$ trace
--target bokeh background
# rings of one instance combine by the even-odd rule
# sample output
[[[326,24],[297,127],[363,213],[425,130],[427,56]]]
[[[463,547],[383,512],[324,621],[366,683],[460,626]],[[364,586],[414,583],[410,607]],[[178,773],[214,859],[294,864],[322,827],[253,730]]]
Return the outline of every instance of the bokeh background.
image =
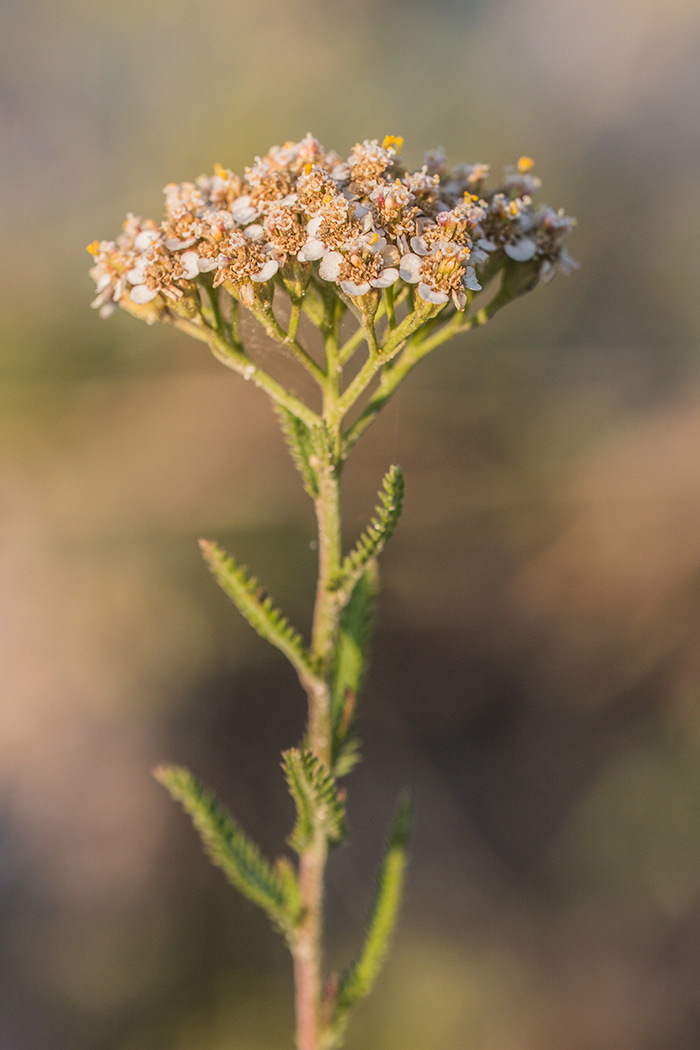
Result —
[[[350,781],[350,844],[333,856],[329,889],[331,958],[341,968],[357,946],[395,796],[409,784],[417,797],[417,826],[407,902],[391,962],[351,1029],[348,1050],[690,1050],[700,1043],[700,11],[697,0],[150,0],[2,0],[0,339],[0,1047],[4,1050],[272,1050],[291,1046],[291,980],[285,951],[265,923],[207,864],[185,820],[149,775],[157,760],[184,761],[214,786],[271,854],[281,849],[291,818],[277,757],[301,735],[304,699],[285,661],[253,635],[202,568],[195,540],[216,537],[250,565],[297,622],[307,623],[314,579],[313,522],[266,400],[177,333],[90,311],[87,242],[116,235],[126,210],[160,217],[162,186],[224,164],[239,171],[272,144],[312,132],[343,154],[360,138],[402,134],[409,163],[441,144],[456,161],[509,164],[525,153],[535,157],[545,199],[580,218],[570,249],[583,268],[507,308],[488,328],[442,350],[417,370],[360,446],[347,474],[348,541],[361,529],[387,464],[399,461],[408,476],[405,517],[386,555],[372,670],[363,704],[364,762]],[[259,345],[273,370],[279,351]]]

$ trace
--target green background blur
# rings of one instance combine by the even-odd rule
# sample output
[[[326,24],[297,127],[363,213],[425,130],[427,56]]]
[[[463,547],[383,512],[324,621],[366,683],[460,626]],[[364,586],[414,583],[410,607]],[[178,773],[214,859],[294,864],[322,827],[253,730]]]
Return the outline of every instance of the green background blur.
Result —
[[[116,235],[127,210],[160,218],[162,185],[209,171],[216,160],[239,171],[271,145],[311,132],[344,155],[358,138],[404,135],[407,162],[442,144],[454,161],[512,163],[523,153],[535,157],[545,200],[579,217],[570,249],[583,268],[511,306],[486,329],[439,352],[416,371],[358,449],[346,482],[348,542],[363,526],[385,467],[399,461],[408,477],[405,517],[386,555],[372,670],[363,705],[364,761],[349,783],[351,842],[331,859],[328,893],[331,961],[342,968],[357,946],[394,797],[408,783],[417,797],[417,826],[408,895],[395,950],[375,994],[350,1027],[349,1050],[690,1050],[700,1044],[700,13],[696,0],[257,0],[120,0],[3,0],[1,8],[0,504],[0,1050],[272,1050],[291,1046],[290,972],[285,950],[265,924],[208,866],[187,823],[149,775],[158,760],[183,761],[217,789],[270,854],[280,850],[291,821],[277,754],[300,738],[305,706],[291,671],[239,618],[199,562],[197,536],[217,538],[249,564],[300,626],[308,622],[315,568],[312,519],[264,396],[218,366],[200,345],[120,313],[103,322],[90,309],[87,242]],[[258,342],[269,368],[289,368],[276,349]]]

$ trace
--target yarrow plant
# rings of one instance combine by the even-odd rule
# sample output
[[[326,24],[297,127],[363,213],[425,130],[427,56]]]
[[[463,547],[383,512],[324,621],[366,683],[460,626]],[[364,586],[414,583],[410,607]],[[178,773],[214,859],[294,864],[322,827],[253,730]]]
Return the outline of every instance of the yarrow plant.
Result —
[[[357,762],[356,709],[366,665],[373,599],[377,590],[377,560],[400,518],[404,481],[399,467],[392,466],[384,479],[375,516],[349,553],[342,553],[340,493],[343,465],[352,448],[414,366],[447,339],[487,322],[506,303],[574,266],[563,243],[575,222],[561,211],[532,202],[540,183],[525,156],[491,189],[486,164],[449,166],[441,149],[428,154],[421,169],[409,171],[400,158],[402,139],[391,136],[356,144],[345,161],[310,136],[272,149],[239,176],[220,166],[195,181],[165,186],[165,218],[159,223],[129,214],[118,239],[90,244],[97,295],[92,305],[106,318],[118,305],[144,321],[169,323],[207,344],[218,360],[264,390],[271,398],[305,489],[314,502],[318,526],[318,580],[309,640],[291,625],[255,579],[212,540],[199,541],[215,579],[258,633],[286,654],[308,697],[308,726],[302,743],[282,753],[282,765],[298,817],[288,842],[298,861],[282,856],[271,865],[220,802],[184,768],[162,765],[155,774],[190,815],[209,855],[237,889],[266,912],[289,945],[294,960],[297,1050],[331,1050],[342,1045],[350,1011],[371,990],[392,936],[402,892],[410,819],[409,804],[402,800],[389,838],[363,945],[353,965],[342,977],[325,973],[323,957],[323,887],[327,852],[345,839],[345,790],[338,785]],[[311,376],[321,391],[318,411],[259,365],[243,342],[241,307]]]

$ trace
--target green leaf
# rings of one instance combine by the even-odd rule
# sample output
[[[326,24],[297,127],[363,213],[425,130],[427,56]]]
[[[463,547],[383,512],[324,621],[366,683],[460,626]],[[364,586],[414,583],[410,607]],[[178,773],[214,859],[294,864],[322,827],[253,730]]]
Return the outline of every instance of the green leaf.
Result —
[[[385,958],[396,923],[402,895],[407,857],[407,847],[411,824],[411,804],[405,797],[400,803],[388,842],[387,849],[378,882],[364,946],[359,957],[342,980],[336,999],[332,1022],[323,1046],[329,1049],[340,1045],[347,1023],[350,1010],[371,991]]]
[[[292,748],[282,753],[282,764],[297,811],[297,822],[288,842],[298,854],[303,853],[311,844],[319,831],[332,843],[338,843],[345,838],[344,816],[345,811],[334,780],[326,768],[308,749]]]
[[[367,565],[355,586],[349,601],[341,616],[336,648],[331,705],[333,733],[333,772],[336,777],[346,776],[359,759],[358,744],[352,733],[357,702],[363,681],[367,658],[367,647],[370,638],[373,606],[378,586],[378,573],[376,561],[372,559]]]
[[[383,480],[383,488],[379,493],[380,503],[375,509],[375,515],[367,529],[360,538],[354,548],[343,561],[338,579],[335,583],[336,589],[350,590],[362,574],[369,561],[378,556],[385,547],[397,524],[401,514],[404,488],[404,475],[398,466],[392,466]]]
[[[204,557],[217,581],[236,605],[240,612],[261,636],[282,651],[293,665],[302,679],[314,674],[310,658],[301,636],[261,588],[257,579],[249,575],[245,568],[237,565],[234,559],[215,543],[201,539],[199,543]]]
[[[315,500],[318,496],[318,476],[310,461],[315,452],[313,439],[310,429],[304,422],[280,405],[275,405],[275,409],[280,420],[282,429],[296,467],[300,474],[306,492]]]
[[[230,814],[213,795],[186,768],[166,765],[157,768],[154,774],[191,818],[213,863],[222,869],[228,879],[241,893],[265,911],[278,929],[286,933],[292,933],[300,918],[297,888],[293,891],[289,871],[281,876],[280,868],[276,873],[261,854],[257,846],[249,839]]]

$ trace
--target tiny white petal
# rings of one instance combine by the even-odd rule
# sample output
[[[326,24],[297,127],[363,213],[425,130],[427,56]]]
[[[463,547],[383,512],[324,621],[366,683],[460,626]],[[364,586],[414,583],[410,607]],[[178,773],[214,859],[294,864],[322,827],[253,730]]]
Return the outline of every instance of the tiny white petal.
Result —
[[[262,225],[258,224],[250,224],[245,230],[243,235],[247,238],[255,242],[261,240],[264,236],[264,229]]]
[[[219,264],[218,261],[212,258],[198,258],[197,265],[199,272],[209,272],[218,268]]]
[[[376,240],[370,242],[367,246],[370,253],[375,254],[382,251],[387,245],[386,238],[377,236]]]
[[[485,251],[478,248],[472,248],[470,255],[471,261],[475,264],[481,264],[488,260],[488,253]]]
[[[115,303],[111,302],[107,302],[102,305],[99,310],[99,316],[104,319],[108,318],[110,316],[114,313],[117,308]]]
[[[171,238],[165,241],[165,246],[170,250],[181,250],[189,247],[195,243],[196,239],[195,237],[191,237],[186,239]]]
[[[339,275],[340,267],[343,261],[343,257],[341,253],[336,251],[332,251],[325,255],[320,263],[319,272],[320,277],[327,281],[336,281]]]
[[[131,289],[130,294],[130,299],[137,304],[146,304],[156,297],[158,293],[157,290],[150,289],[146,284],[138,284]]]
[[[323,242],[315,238],[309,238],[305,244],[297,254],[298,261],[314,261],[322,258],[328,252]]]
[[[340,282],[340,286],[343,292],[350,296],[356,297],[365,295],[366,293],[370,291],[370,285],[367,281],[360,284],[347,280]]]
[[[452,298],[455,306],[457,310],[461,312],[465,307],[467,302],[467,298],[464,292],[460,291],[453,290],[452,294]]]
[[[394,284],[399,278],[399,271],[395,268],[386,268],[380,273],[379,277],[371,280],[370,283],[374,288],[385,288]]]
[[[145,261],[141,261],[133,268],[126,273],[126,278],[131,285],[138,285],[143,283],[145,275],[145,269],[146,265]]]
[[[324,216],[318,215],[308,222],[306,227],[309,237],[314,238],[316,237]]]
[[[417,290],[419,295],[424,301],[435,304],[445,304],[449,299],[449,294],[431,288],[422,281],[418,286]]]
[[[400,263],[400,276],[403,281],[414,284],[418,282],[420,278],[419,274],[421,263],[420,257],[416,254],[408,253],[401,258]]]
[[[193,280],[199,275],[198,258],[197,253],[193,251],[187,251],[179,258],[185,270],[184,276],[188,279]]]
[[[554,278],[556,271],[552,263],[548,260],[544,260],[539,271],[539,277],[543,284],[547,284]]]
[[[155,231],[141,231],[136,237],[134,241],[134,246],[137,251],[142,252],[146,250],[153,242],[158,240],[160,235]]]
[[[467,266],[464,278],[464,284],[467,289],[475,291],[479,291],[483,288],[478,281],[474,267],[470,266]]]
[[[251,277],[251,280],[255,282],[263,282],[268,280],[276,274],[279,268],[279,265],[277,261],[273,259],[269,259],[263,266],[259,272]]]
[[[426,256],[431,254],[423,237],[419,236],[412,236],[410,243],[414,253],[420,256]]]
[[[477,246],[487,252],[492,252],[497,250],[498,245],[489,239],[482,238],[477,241]]]
[[[537,246],[535,242],[528,238],[524,238],[514,244],[508,244],[504,246],[504,250],[507,256],[515,261],[521,262],[528,261],[533,258],[537,250]]]

